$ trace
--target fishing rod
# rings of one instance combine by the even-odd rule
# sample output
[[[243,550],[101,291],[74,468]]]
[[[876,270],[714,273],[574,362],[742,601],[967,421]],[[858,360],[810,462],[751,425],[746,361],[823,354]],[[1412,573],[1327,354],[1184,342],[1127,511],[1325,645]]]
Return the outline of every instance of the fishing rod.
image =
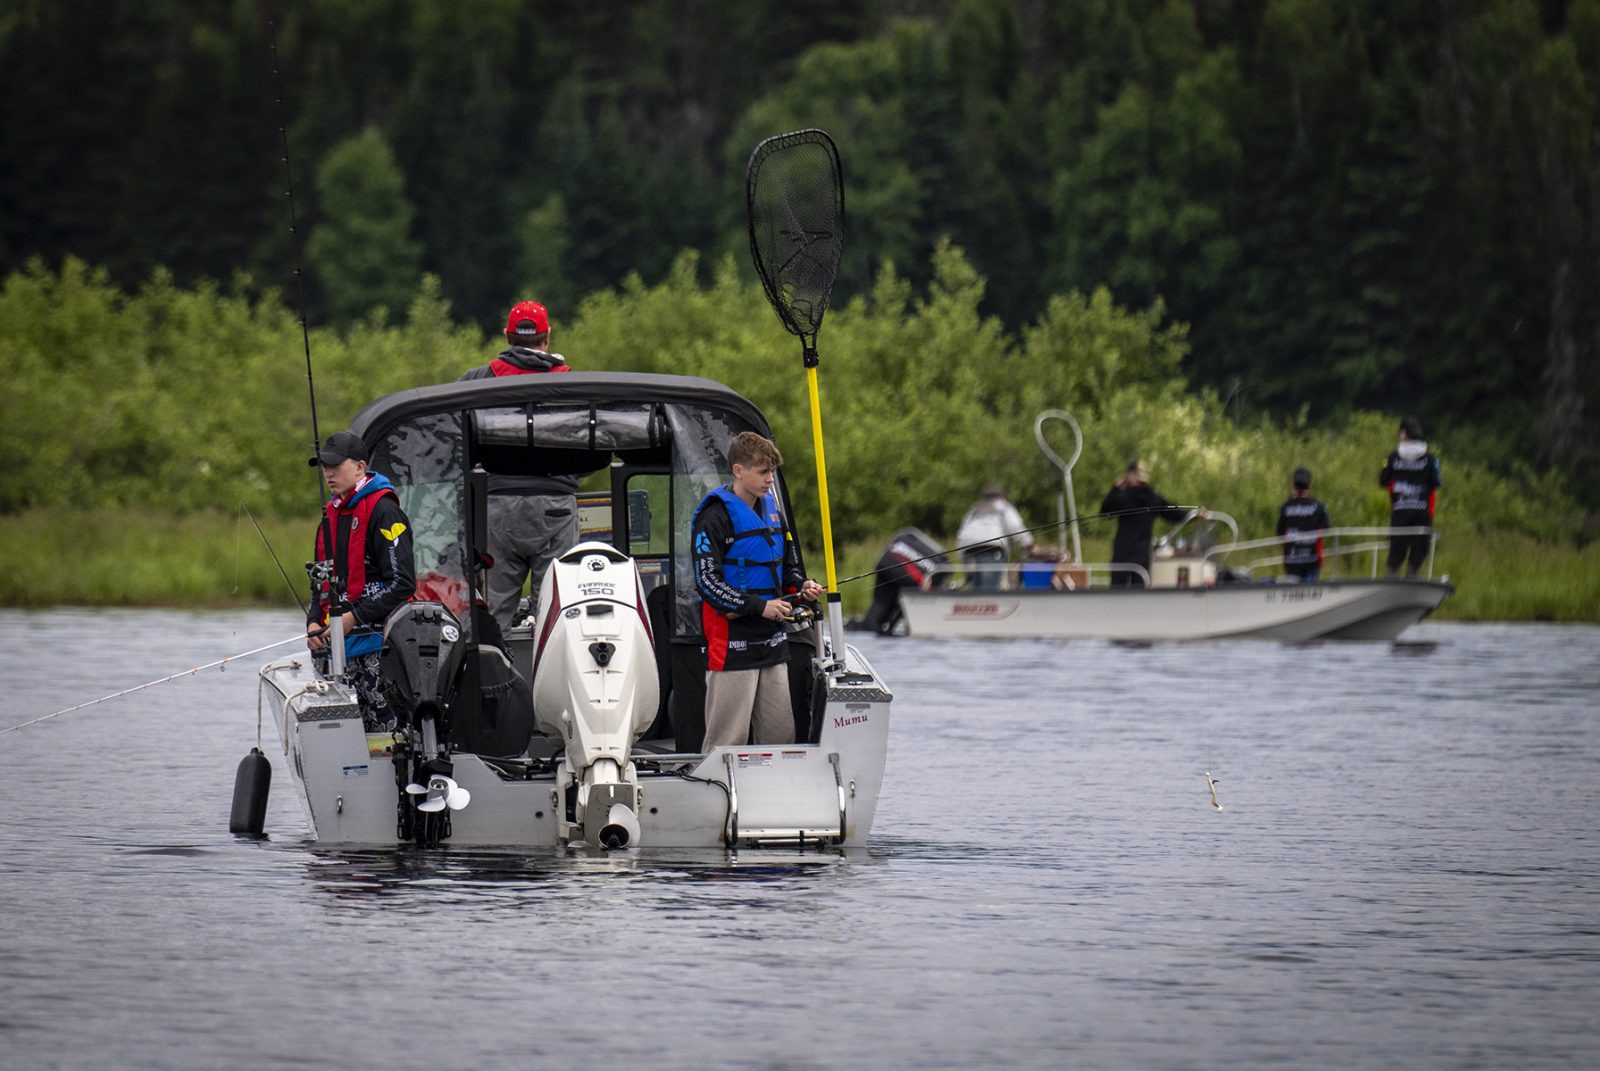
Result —
[[[291,637],[242,652],[132,687],[71,707],[56,711],[38,718],[0,730],[0,736],[82,709],[164,683],[202,672],[207,669],[222,666],[256,654],[293,643],[305,641],[305,633],[297,633]]]
[[[301,326],[309,397],[312,435],[311,452],[314,459],[321,445],[315,396],[313,368],[306,308],[302,251],[294,199],[294,186],[287,134],[288,121],[272,5],[268,4],[268,23],[273,75],[279,118],[279,131],[286,186],[285,192],[290,220],[291,245],[294,261],[293,275],[296,283],[299,325]],[[325,484],[319,479],[319,504],[326,502],[327,492]]]
[[[304,348],[312,432],[311,465],[316,468],[322,441],[318,425],[313,372],[304,286],[303,258],[294,203],[294,188],[287,133],[288,122],[274,18],[270,2],[268,8],[268,23],[276,101],[279,113],[279,129],[285,175],[299,313]],[[334,578],[333,571],[335,536],[331,527],[325,527],[327,560],[306,564],[312,604],[317,602],[319,589],[326,597],[332,634],[330,649],[330,668],[336,676],[343,676],[344,668],[343,629],[338,623],[343,603],[342,578]],[[318,496],[319,512],[324,511],[332,493],[318,470]]]
[[[941,557],[960,554],[969,550],[992,545],[996,540],[989,539],[956,547],[900,562],[888,567],[878,568],[839,581],[840,585],[875,576],[880,573]],[[1075,516],[1070,519],[1073,523],[1123,517],[1155,512],[1163,512],[1170,507],[1140,507],[1129,509],[1102,512],[1084,517]],[[1057,527],[1057,521],[1024,528],[1002,534],[999,538],[1007,540],[1019,535],[1034,533]],[[1203,512],[1204,507],[1194,506],[1177,506],[1192,513]]]

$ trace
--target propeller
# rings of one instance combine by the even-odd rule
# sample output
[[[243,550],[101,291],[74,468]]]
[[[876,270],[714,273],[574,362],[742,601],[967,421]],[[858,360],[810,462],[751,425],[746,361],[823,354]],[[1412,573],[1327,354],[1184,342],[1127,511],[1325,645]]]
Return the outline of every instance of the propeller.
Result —
[[[450,776],[434,775],[429,778],[427,786],[415,783],[408,784],[404,790],[410,795],[426,795],[426,799],[417,804],[417,810],[424,812],[438,812],[447,807],[451,810],[461,810],[469,804],[472,794],[466,789],[460,787]]]

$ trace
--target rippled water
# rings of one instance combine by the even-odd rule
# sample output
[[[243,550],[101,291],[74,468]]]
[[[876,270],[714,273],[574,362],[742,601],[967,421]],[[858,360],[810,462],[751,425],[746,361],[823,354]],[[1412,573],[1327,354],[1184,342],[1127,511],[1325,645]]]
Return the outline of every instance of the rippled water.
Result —
[[[1235,643],[1189,646],[860,639],[896,694],[888,776],[870,849],[849,857],[754,853],[512,854],[459,850],[352,853],[312,845],[278,755],[264,844],[226,833],[234,769],[256,736],[254,668],[274,651],[0,735],[0,1061],[6,1068],[404,1066],[904,1067],[1578,1067],[1600,1062],[1600,628],[1423,625],[1398,646]],[[294,614],[0,613],[1,728],[296,633]],[[1212,772],[1224,810],[1211,807],[1204,772]]]

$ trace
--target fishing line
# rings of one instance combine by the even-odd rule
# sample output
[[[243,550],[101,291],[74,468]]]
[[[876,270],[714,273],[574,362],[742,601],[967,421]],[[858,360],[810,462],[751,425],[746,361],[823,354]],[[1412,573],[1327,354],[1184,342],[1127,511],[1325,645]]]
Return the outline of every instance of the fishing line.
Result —
[[[984,540],[897,563],[891,566],[879,568],[837,581],[840,585],[875,576],[880,573],[944,556],[960,554],[975,548],[992,545],[993,540]],[[1098,513],[1084,517],[1074,517],[1069,520],[1076,522],[1118,518],[1146,513],[1158,512],[1157,507],[1141,507],[1130,509]],[[1058,527],[1059,521],[1025,528],[1003,534],[1000,538],[1009,539],[1022,534],[1030,534]],[[1195,506],[1177,506],[1196,512],[1204,507]]]
[[[271,546],[266,534],[259,524],[246,503],[241,498],[240,505],[260,535],[288,589],[292,600],[297,607],[303,607],[307,604],[302,600],[275,552]]]
[[[195,667],[132,687],[16,725],[0,729],[0,735],[21,729],[79,710],[144,689],[191,675],[291,643],[305,641],[305,633],[299,633],[288,638]]]

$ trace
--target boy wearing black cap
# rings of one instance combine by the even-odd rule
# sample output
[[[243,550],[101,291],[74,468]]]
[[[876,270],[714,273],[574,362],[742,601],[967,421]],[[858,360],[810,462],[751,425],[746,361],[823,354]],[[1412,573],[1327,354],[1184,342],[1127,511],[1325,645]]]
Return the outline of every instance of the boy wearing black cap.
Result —
[[[1332,526],[1324,505],[1310,495],[1311,475],[1309,469],[1300,466],[1292,475],[1293,494],[1280,508],[1276,531],[1279,538],[1293,534],[1295,538],[1283,545],[1283,566],[1285,574],[1298,577],[1302,582],[1311,583],[1318,579],[1323,559],[1322,539],[1316,533]]]
[[[362,438],[347,430],[330,435],[311,464],[320,466],[330,494],[315,542],[315,561],[332,563],[332,585],[314,593],[307,624],[307,646],[315,655],[323,655],[330,648],[326,628],[333,609],[342,607],[346,676],[356,692],[367,732],[383,732],[397,727],[381,688],[380,657],[383,627],[388,614],[411,597],[416,587],[412,533],[393,486],[385,476],[368,471],[368,450]]]

